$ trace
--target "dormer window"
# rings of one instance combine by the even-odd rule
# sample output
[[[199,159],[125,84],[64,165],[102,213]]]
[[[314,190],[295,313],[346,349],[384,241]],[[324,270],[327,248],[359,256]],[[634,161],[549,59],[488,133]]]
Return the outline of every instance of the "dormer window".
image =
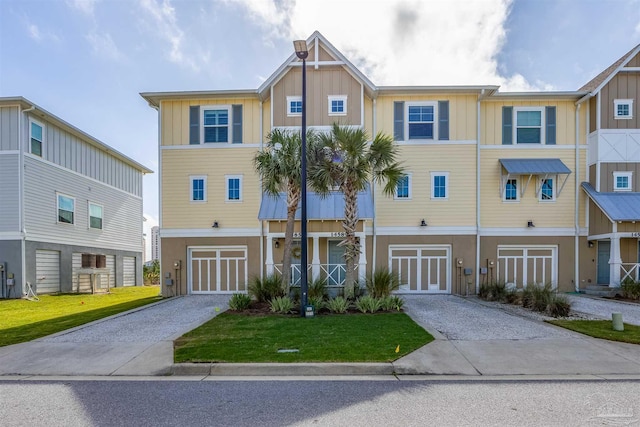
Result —
[[[614,119],[633,119],[633,99],[615,99],[614,102]]]

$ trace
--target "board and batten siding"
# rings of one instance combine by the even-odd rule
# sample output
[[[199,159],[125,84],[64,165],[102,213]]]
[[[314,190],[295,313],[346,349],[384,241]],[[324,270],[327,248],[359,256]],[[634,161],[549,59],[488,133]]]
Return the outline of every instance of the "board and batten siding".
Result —
[[[19,154],[4,154],[0,151],[0,232],[20,232],[19,183]]]
[[[138,252],[142,250],[142,198],[133,196],[123,191],[105,185],[28,155],[25,159],[25,227],[30,240],[35,240],[92,247],[100,247]],[[75,198],[74,225],[57,223],[57,200],[56,191]],[[103,230],[98,230],[89,228],[88,201],[103,205]]]
[[[138,169],[111,155],[106,151],[97,147],[69,132],[56,126],[51,122],[35,116],[36,120],[44,125],[44,137],[42,158],[58,165],[130,193],[142,197],[142,174]],[[26,117],[23,121],[23,139],[28,142],[29,136],[29,121]],[[29,144],[25,144],[25,150],[29,153]]]
[[[236,146],[227,148],[206,147],[194,149],[178,149],[162,150],[162,228],[203,228],[210,229],[214,220],[218,221],[221,227],[258,227],[257,217],[261,200],[260,180],[253,168],[253,160],[258,148]],[[225,202],[226,186],[225,175],[242,175],[242,202]],[[206,176],[206,202],[190,202],[190,176]]]
[[[19,132],[19,106],[2,106],[0,109],[0,151],[17,150],[19,149],[19,140],[18,136]]]
[[[421,144],[419,145],[400,145],[398,158],[407,173],[411,175],[411,200],[398,200],[382,194],[380,185],[376,185],[376,217],[378,226],[418,226],[423,217],[430,226],[475,226],[476,186],[476,146],[472,144],[456,145],[437,144],[435,145]],[[448,199],[431,199],[431,176],[432,172],[448,172]]]
[[[640,128],[640,119],[638,113],[640,106],[640,73],[636,72],[622,72],[613,77],[601,90],[601,129],[636,129]],[[614,99],[633,99],[633,114],[631,119],[614,119]]]

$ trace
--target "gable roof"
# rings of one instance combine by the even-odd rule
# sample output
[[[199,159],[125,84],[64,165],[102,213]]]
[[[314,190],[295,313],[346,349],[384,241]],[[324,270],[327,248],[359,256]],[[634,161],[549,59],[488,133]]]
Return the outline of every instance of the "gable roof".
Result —
[[[630,61],[640,52],[640,43],[632,49],[586,84],[581,87],[578,91],[583,91],[590,92],[590,96],[594,95],[598,92]]]

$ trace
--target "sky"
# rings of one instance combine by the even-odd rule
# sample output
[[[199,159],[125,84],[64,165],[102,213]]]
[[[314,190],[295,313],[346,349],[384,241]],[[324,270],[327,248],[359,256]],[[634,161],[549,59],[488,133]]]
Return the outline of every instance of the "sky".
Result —
[[[257,89],[293,52],[292,40],[307,38],[317,29],[376,85],[500,85],[500,91],[576,90],[640,43],[640,0],[131,0],[0,0],[0,96],[22,96],[156,172],[158,168],[158,114],[140,97],[139,92],[241,89]],[[158,223],[158,173],[144,177],[145,234],[150,242],[149,228]]]

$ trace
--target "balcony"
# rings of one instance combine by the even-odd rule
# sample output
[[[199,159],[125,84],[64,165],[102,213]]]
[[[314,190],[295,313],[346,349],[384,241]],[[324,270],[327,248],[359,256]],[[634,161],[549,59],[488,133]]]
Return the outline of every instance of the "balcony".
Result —
[[[588,138],[588,164],[591,165],[597,162],[640,162],[640,129],[600,129],[590,134]]]

